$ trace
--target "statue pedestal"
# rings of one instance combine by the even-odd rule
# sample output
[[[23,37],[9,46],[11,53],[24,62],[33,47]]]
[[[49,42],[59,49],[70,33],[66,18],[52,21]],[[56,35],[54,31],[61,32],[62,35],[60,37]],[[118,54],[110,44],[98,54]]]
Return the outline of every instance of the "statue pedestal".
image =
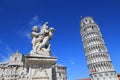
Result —
[[[52,80],[52,67],[56,64],[57,58],[54,58],[50,56],[41,55],[43,56],[39,55],[27,55],[29,56],[25,56],[25,67],[27,68],[29,75],[28,73],[29,77],[29,80]]]
[[[30,56],[34,56],[45,57],[51,57],[51,53],[46,51],[45,53],[45,51],[41,51],[35,52],[33,50],[30,52]]]

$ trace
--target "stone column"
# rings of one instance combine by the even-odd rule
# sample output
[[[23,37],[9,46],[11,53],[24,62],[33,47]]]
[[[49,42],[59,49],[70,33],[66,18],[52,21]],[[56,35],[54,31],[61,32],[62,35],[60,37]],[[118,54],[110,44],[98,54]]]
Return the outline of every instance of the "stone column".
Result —
[[[32,80],[32,65],[29,65],[29,80]]]

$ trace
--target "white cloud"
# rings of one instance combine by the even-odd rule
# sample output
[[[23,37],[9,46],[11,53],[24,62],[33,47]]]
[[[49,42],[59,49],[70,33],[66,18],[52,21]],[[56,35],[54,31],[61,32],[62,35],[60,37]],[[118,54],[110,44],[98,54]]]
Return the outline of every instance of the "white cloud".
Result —
[[[2,63],[6,63],[9,62],[10,57],[1,56],[3,57],[1,57],[2,59]]]
[[[31,39],[31,33],[29,32],[25,32],[24,35],[26,37],[29,39]]]
[[[36,25],[34,24],[38,23],[39,19],[38,20],[38,16],[34,16],[29,23],[31,25]]]
[[[33,16],[28,24],[28,27],[29,25],[31,29],[31,26],[37,25],[38,26],[42,25],[41,24],[38,16],[34,16],[34,18]]]
[[[10,55],[15,52],[8,46],[6,46],[6,52],[5,53]]]
[[[71,60],[70,63],[71,65],[75,64],[73,60]]]
[[[30,17],[32,18],[28,21],[29,22],[25,24],[27,25],[23,25],[21,29],[20,28],[18,32],[17,30],[17,34],[28,39],[29,40],[31,40],[31,37],[32,27],[36,25],[39,27],[39,30],[43,22],[42,20],[41,22],[38,16],[33,16],[35,17]]]
[[[67,71],[69,71],[70,73],[71,69],[70,67],[69,67],[67,67]]]
[[[34,19],[32,20],[38,22],[39,20],[38,16],[35,16],[31,19]]]
[[[4,49],[4,51],[0,51],[3,53],[0,53],[0,59],[1,57],[0,62],[1,60],[4,64],[4,62],[8,62],[11,55],[11,53],[12,55],[14,51],[8,46],[7,45]]]
[[[20,36],[22,32],[22,35],[29,39],[31,39],[31,35],[32,27],[36,25],[40,28],[42,24],[41,25],[41,21],[40,21],[38,16],[33,16],[35,17],[32,17],[30,21],[29,20],[27,27],[26,25],[27,29],[25,31],[25,29],[20,31],[19,35],[20,33]],[[24,27],[25,27],[25,26],[24,25]]]

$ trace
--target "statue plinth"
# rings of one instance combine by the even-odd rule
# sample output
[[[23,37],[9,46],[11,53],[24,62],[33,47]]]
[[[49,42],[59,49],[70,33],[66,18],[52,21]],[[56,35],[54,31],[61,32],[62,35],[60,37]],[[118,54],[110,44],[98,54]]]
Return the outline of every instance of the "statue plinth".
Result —
[[[47,57],[43,56],[38,56],[34,55],[36,56],[32,55],[27,55],[29,56],[25,56],[25,66],[28,67],[32,65],[38,65],[42,67],[42,66],[47,67],[51,67],[51,66],[56,64],[57,58],[49,56],[50,57],[46,56]]]
[[[43,51],[38,51],[36,52],[32,50],[30,53],[30,56],[34,56],[45,57],[50,57],[51,55],[50,54],[52,53]]]
[[[41,53],[37,54],[38,53],[31,55],[32,54],[25,56],[25,67],[28,68],[29,76],[30,74],[29,80],[52,80],[52,67],[56,64],[57,58],[53,57],[49,55],[44,55],[47,53]]]

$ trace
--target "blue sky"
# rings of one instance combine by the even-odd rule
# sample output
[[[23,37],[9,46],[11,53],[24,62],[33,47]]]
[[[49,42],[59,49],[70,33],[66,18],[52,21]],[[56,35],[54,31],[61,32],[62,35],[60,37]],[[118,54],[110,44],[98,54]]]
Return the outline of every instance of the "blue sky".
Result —
[[[67,68],[67,74],[68,80],[74,80],[78,78],[82,78],[87,77],[89,76],[84,53],[80,34],[80,16],[87,17],[85,16],[90,16],[94,18],[95,22],[99,25],[103,35],[106,44],[112,60],[114,66],[117,73],[119,73],[120,71],[120,57],[119,59],[120,53],[120,49],[119,51],[120,45],[120,19],[120,1],[118,0],[0,0],[0,62],[4,62],[8,61],[10,55],[17,51],[17,49],[23,54],[29,54],[29,53],[31,49],[31,39],[29,36],[30,33],[33,25],[41,25],[45,22],[48,21],[50,27],[54,27],[55,29],[56,30],[52,40],[51,41],[52,55],[58,57],[58,63],[66,66]]]

